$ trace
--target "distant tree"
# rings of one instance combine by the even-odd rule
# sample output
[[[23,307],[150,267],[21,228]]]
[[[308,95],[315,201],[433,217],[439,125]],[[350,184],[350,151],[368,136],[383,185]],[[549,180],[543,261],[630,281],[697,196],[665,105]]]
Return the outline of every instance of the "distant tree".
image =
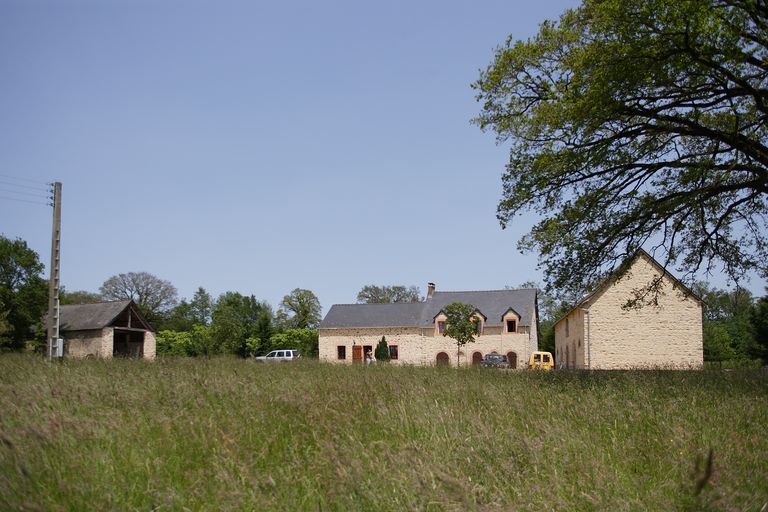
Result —
[[[190,331],[194,325],[210,326],[211,316],[215,302],[204,288],[199,287],[190,301],[183,299],[171,310],[157,327],[158,330]]]
[[[59,294],[60,304],[65,305],[92,304],[101,302],[103,299],[101,295],[97,293],[82,290],[78,290],[70,292],[68,291],[62,286]]]
[[[567,10],[558,20],[544,22],[535,36],[527,40],[508,39],[474,85],[482,110],[476,121],[482,129],[493,129],[499,142],[511,142],[510,159],[503,177],[503,194],[496,213],[503,227],[526,210],[540,214],[540,220],[518,246],[538,252],[548,285],[578,293],[591,288],[612,270],[622,270],[626,259],[642,247],[652,248],[663,266],[676,266],[685,281],[690,282],[698,271],[722,267],[734,281],[751,271],[768,277],[768,65],[768,10],[764,1],[722,0],[679,2],[675,0],[585,0],[577,8]]]
[[[225,352],[245,357],[250,355],[247,339],[257,337],[263,342],[270,340],[263,330],[271,325],[272,312],[271,308],[267,303],[259,301],[253,296],[244,296],[236,292],[226,292],[221,295],[217,301],[212,313],[211,334],[215,345]],[[271,336],[271,331],[267,331]]]
[[[272,350],[279,349],[294,349],[299,351],[304,357],[315,358],[318,356],[318,331],[304,328],[298,329],[287,329],[281,333],[273,335],[271,341]]]
[[[754,306],[751,292],[742,288],[737,288],[731,291],[715,288],[704,282],[695,282],[691,289],[703,300],[703,307],[704,317],[703,321],[704,351],[705,360],[712,361],[720,361],[732,359],[745,359],[753,357],[750,353],[750,349],[754,344],[755,332],[752,320]]]
[[[357,302],[370,304],[377,303],[412,303],[421,301],[421,293],[419,288],[415,286],[406,287],[399,285],[386,286],[365,285],[357,295]]]
[[[472,305],[461,303],[450,303],[442,309],[447,318],[443,335],[452,338],[457,346],[457,366],[459,366],[461,348],[467,344],[475,341],[474,337],[477,333],[477,327],[476,308]]]
[[[768,296],[764,296],[758,300],[753,310],[751,320],[754,330],[754,340],[750,347],[750,355],[761,359],[764,364],[768,364]]]
[[[161,279],[147,272],[129,272],[108,278],[100,288],[101,295],[107,300],[121,300],[130,299],[135,302],[150,323],[158,322],[162,320],[178,302],[176,289],[169,281]]]
[[[390,362],[390,357],[389,348],[386,340],[383,335],[381,339],[375,349],[375,357],[378,362]]]
[[[296,288],[289,294],[284,296],[280,304],[280,309],[281,315],[285,320],[287,327],[294,328],[305,328],[314,329],[318,327],[321,319],[321,306],[318,298],[312,291],[304,289]]]
[[[35,251],[29,248],[26,242],[20,239],[12,240],[0,235],[0,321],[0,350],[22,350],[27,342],[34,338],[33,327],[39,331],[43,330],[42,322],[48,306],[48,285],[46,280],[41,277],[44,267]]]
[[[209,293],[202,287],[199,287],[190,302],[190,315],[193,322],[205,326],[210,325],[212,313],[216,303]]]

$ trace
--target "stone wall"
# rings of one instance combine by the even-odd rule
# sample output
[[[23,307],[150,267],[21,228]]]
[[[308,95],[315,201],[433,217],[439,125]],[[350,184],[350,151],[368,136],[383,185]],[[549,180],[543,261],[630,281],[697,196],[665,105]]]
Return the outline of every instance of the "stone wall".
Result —
[[[346,363],[352,363],[352,345],[369,345],[375,348],[382,336],[386,337],[387,345],[398,345],[399,360],[393,362],[397,364],[434,365],[438,352],[445,352],[448,356],[451,365],[456,366],[457,348],[452,339],[441,336],[434,336],[434,329],[406,328],[393,328],[379,329],[372,328],[368,329],[320,329],[319,338],[319,360]],[[473,352],[479,352],[484,355],[494,351],[504,355],[510,351],[516,352],[518,357],[518,367],[523,367],[527,362],[532,350],[536,350],[535,327],[530,334],[484,334],[462,348],[460,359],[461,366],[467,366],[467,361],[471,362]],[[337,359],[337,346],[346,346],[346,359],[342,361]]]
[[[147,330],[144,334],[144,340],[143,355],[144,359],[154,360],[156,357],[156,340],[155,333]]]
[[[702,308],[700,303],[688,294],[668,276],[663,277],[663,288],[657,305],[646,305],[638,309],[627,309],[623,307],[633,295],[633,291],[642,287],[661,275],[659,268],[643,255],[638,258],[625,276],[591,298],[582,308],[589,310],[587,315],[580,309],[569,313],[571,336],[565,337],[565,318],[556,325],[556,341],[557,351],[561,356],[565,346],[572,347],[574,340],[582,342],[577,349],[576,367],[598,369],[657,368],[700,368],[703,364]],[[590,353],[592,359],[590,367],[589,362]]]
[[[66,355],[73,358],[96,357],[111,358],[113,350],[113,329],[108,327],[103,329],[82,331],[64,332],[64,337],[66,349]]]

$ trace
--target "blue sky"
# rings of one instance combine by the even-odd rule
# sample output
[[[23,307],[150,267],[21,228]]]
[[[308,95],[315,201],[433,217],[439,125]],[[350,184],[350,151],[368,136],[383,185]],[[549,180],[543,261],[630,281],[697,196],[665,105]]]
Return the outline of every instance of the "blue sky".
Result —
[[[524,217],[503,231],[494,216],[508,150],[469,122],[479,109],[470,86],[508,35],[524,39],[534,34],[542,20],[555,17],[576,1],[489,2],[306,2],[86,0],[78,1],[0,0],[0,195],[37,201],[37,182],[63,182],[62,283],[69,289],[97,290],[108,277],[126,271],[146,271],[173,282],[182,297],[190,297],[199,285],[215,295],[230,290],[251,294],[274,305],[296,286],[316,292],[326,312],[332,303],[351,303],[365,284],[424,285],[433,280],[441,290],[494,289],[540,279],[535,256],[518,254],[515,242],[533,223]],[[47,264],[50,251],[50,207],[0,198],[0,233],[27,240]],[[761,293],[763,284],[754,280],[749,288]],[[24,191],[33,195],[11,194],[2,190]]]

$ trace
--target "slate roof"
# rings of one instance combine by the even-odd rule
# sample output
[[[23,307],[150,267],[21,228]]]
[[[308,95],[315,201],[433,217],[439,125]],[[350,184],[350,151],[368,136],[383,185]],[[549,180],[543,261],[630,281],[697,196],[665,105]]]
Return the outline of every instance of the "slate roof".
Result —
[[[435,292],[432,297],[422,302],[391,304],[341,304],[333,305],[321,323],[319,328],[360,328],[383,327],[430,327],[434,325],[434,319],[446,305],[456,302],[471,304],[486,317],[486,326],[502,326],[502,316],[511,308],[520,316],[522,325],[531,325],[536,307],[536,289],[520,289],[513,290]]]
[[[60,329],[63,331],[71,331],[100,329],[108,326],[134,301],[128,300],[123,301],[105,302],[92,304],[70,305],[63,305],[60,309]]]

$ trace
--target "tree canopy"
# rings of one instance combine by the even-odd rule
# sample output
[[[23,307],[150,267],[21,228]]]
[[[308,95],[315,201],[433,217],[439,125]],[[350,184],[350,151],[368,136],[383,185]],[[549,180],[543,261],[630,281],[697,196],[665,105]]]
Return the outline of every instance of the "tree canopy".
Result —
[[[312,291],[304,289],[296,288],[289,294],[283,297],[280,306],[280,316],[288,327],[301,329],[304,328],[314,329],[318,327],[321,319],[321,306],[318,298]]]
[[[379,286],[375,285],[365,285],[357,295],[357,302],[370,304],[377,303],[412,303],[421,301],[421,293],[419,287],[414,286],[390,285]]]
[[[721,268],[736,282],[751,270],[768,277],[768,232],[766,220],[768,178],[768,11],[763,0],[636,0],[587,0],[578,8],[566,11],[558,21],[544,22],[536,36],[526,41],[509,40],[496,51],[495,58],[473,86],[483,107],[475,121],[482,129],[495,131],[498,141],[511,143],[510,160],[503,177],[503,194],[496,213],[503,227],[524,210],[536,212],[542,218],[520,242],[520,249],[538,250],[548,285],[570,292],[584,291],[644,246],[664,265],[677,266],[685,281],[692,281],[696,273]]]
[[[0,235],[0,349],[20,350],[24,348],[26,342],[34,337],[32,330],[35,326],[42,327],[42,321],[47,308],[47,281],[41,277],[44,267],[35,251],[29,248],[24,240],[12,240]]]
[[[150,322],[157,322],[177,304],[177,289],[168,281],[146,272],[129,272],[113,276],[106,280],[100,288],[101,295],[108,300],[116,300],[131,299],[136,303]]]

